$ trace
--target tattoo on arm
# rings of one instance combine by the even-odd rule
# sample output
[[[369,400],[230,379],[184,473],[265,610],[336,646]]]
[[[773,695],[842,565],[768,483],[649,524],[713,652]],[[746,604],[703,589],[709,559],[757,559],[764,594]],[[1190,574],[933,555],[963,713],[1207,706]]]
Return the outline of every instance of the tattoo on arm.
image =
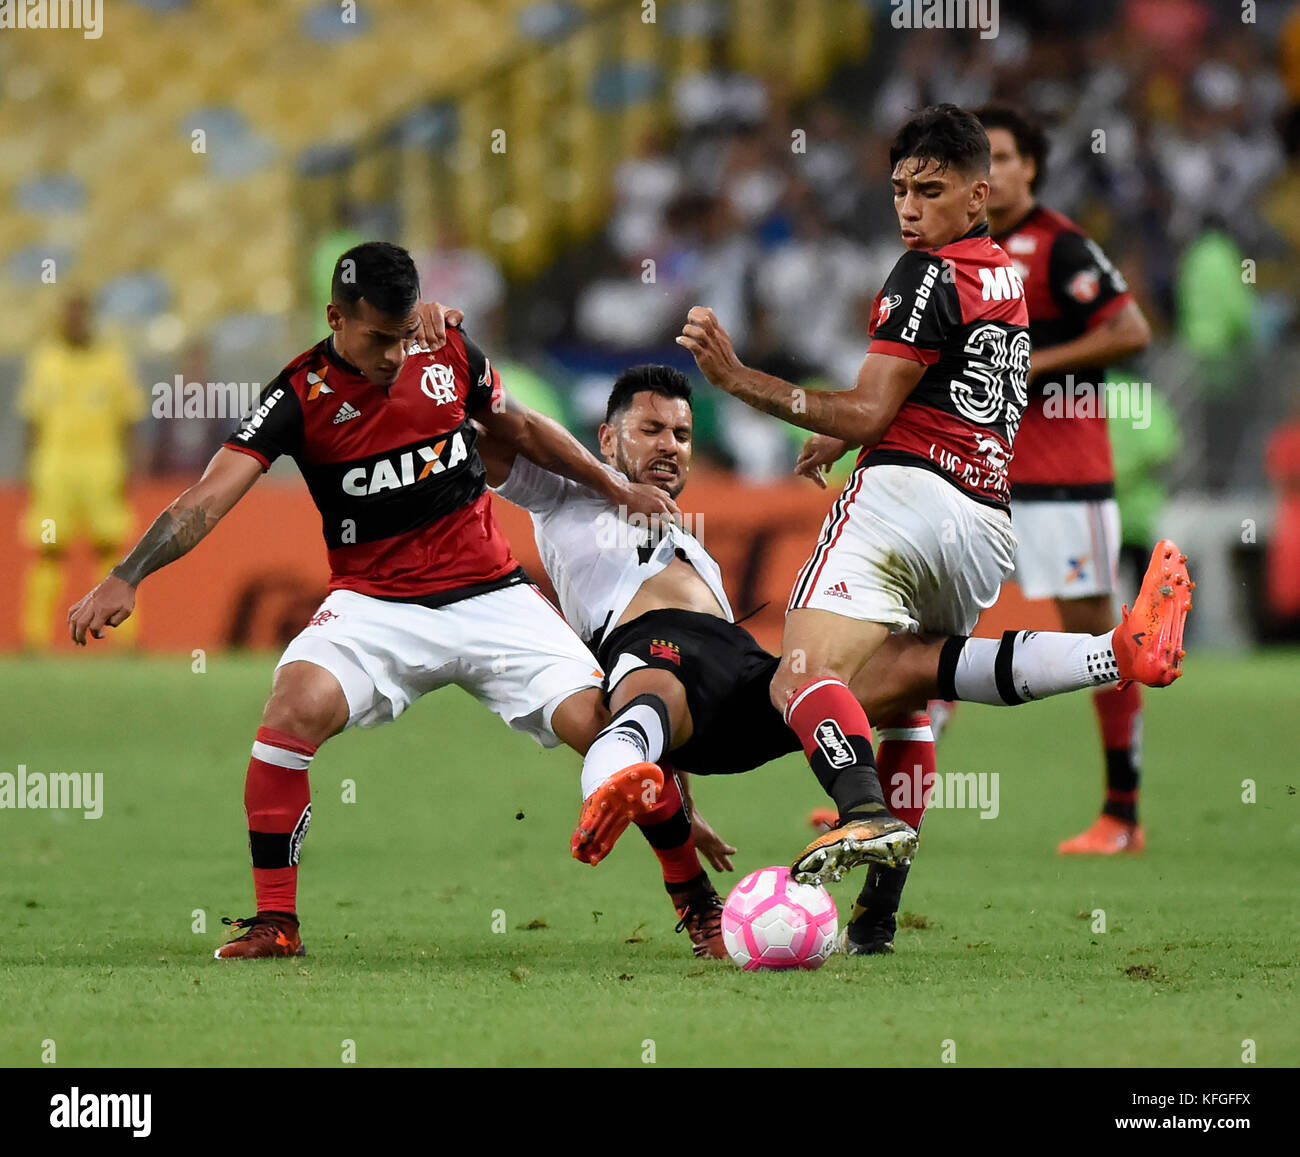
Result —
[[[136,587],[143,578],[184,555],[202,539],[215,523],[201,506],[176,509],[169,508],[159,516],[129,554],[111,573],[131,585]]]

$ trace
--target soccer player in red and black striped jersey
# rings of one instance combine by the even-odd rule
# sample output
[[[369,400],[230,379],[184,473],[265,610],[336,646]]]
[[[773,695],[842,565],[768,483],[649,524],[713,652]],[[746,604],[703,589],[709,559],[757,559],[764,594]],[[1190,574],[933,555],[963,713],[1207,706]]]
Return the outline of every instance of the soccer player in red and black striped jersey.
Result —
[[[991,105],[977,111],[992,145],[988,215],[993,236],[1009,255],[1024,286],[1033,352],[1029,393],[1011,469],[1012,515],[1017,535],[1016,578],[1027,598],[1053,598],[1065,632],[1097,633],[1113,620],[1121,537],[1106,409],[1105,367],[1144,349],[1151,338],[1147,322],[1119,273],[1099,247],[1071,220],[1037,203],[1035,196],[1045,176],[1047,144],[1042,128],[1011,106]],[[1094,691],[1106,763],[1106,792],[1101,816],[1088,830],[1058,846],[1061,853],[1141,852],[1145,836],[1138,822],[1141,688],[1137,683]]]
[[[1030,350],[1023,291],[1004,252],[990,240],[985,214],[989,160],[987,137],[972,113],[942,104],[923,111],[902,127],[891,148],[892,179],[904,253],[873,305],[872,344],[851,391],[806,391],[743,366],[711,310],[695,307],[680,338],[710,382],[751,405],[820,434],[840,452],[851,444],[865,448],[795,584],[786,617],[782,662],[772,682],[772,699],[794,729],[815,772],[839,808],[838,825],[799,855],[791,870],[801,880],[837,875],[863,861],[897,868],[909,862],[916,843],[916,830],[890,813],[882,797],[867,718],[848,686],[893,630],[923,630],[952,635],[968,635],[980,610],[993,603],[1016,546],[1010,523],[1006,469],[1024,401]]]
[[[141,579],[192,550],[281,454],[295,459],[321,516],[331,570],[330,595],[281,657],[249,762],[244,793],[258,914],[234,923],[243,933],[216,951],[222,959],[302,954],[296,904],[299,852],[311,818],[307,770],[320,745],[349,725],[369,726],[397,718],[416,697],[449,684],[459,684],[511,725],[550,747],[562,741],[584,752],[608,717],[601,702],[602,673],[594,657],[521,570],[493,517],[474,422],[527,459],[604,493],[614,505],[655,518],[679,513],[665,492],[610,473],[560,425],[510,400],[484,352],[454,327],[436,350],[416,341],[422,327],[417,274],[409,253],[393,245],[373,241],[348,250],[336,265],[327,316],[332,335],[292,361],[263,391],[260,406],[219,449],[199,481],[176,499],[112,573],[69,611],[70,631],[78,644],[129,617]],[[637,784],[647,805],[663,787],[661,775],[652,792]]]
[[[902,127],[891,148],[892,182],[902,241],[906,249],[874,303],[870,347],[852,390],[811,392],[743,366],[712,311],[695,306],[680,338],[710,382],[755,407],[816,432],[800,459],[800,472],[815,472],[855,444],[864,449],[792,591],[772,698],[798,736],[816,774],[839,807],[837,826],[810,844],[793,863],[792,874],[806,883],[867,862],[872,867],[848,928],[847,949],[874,938],[873,923],[897,898],[916,840],[916,830],[888,810],[881,794],[868,719],[848,688],[894,630],[967,636],[1011,569],[1016,544],[1009,515],[1008,465],[1027,395],[1030,344],[1023,286],[1007,254],[989,236],[986,214],[990,165],[989,140],[975,115],[951,104],[926,109]],[[1154,611],[1176,626],[1147,640],[1161,663],[1175,669],[1184,590],[1171,589]],[[933,769],[933,742],[922,718],[879,721],[909,740],[896,746]],[[1021,658],[1059,645],[1034,632],[1009,633],[1000,678],[1014,694],[1012,667]],[[1119,664],[1110,637],[1096,636],[1087,662],[1109,670]]]

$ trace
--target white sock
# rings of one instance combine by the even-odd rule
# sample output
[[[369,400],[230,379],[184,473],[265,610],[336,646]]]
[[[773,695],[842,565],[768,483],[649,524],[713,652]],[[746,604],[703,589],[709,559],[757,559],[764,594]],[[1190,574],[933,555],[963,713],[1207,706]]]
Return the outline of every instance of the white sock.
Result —
[[[1097,636],[1059,632],[1007,631],[1000,640],[968,637],[951,667],[950,677],[958,699],[996,705],[1010,705],[1119,681],[1119,672],[1112,645],[1112,632]],[[945,663],[941,660],[940,682],[942,686]]]
[[[587,799],[609,778],[630,765],[640,762],[658,762],[664,752],[669,732],[669,720],[666,706],[658,696],[646,694],[637,697],[616,713],[609,724],[598,735],[585,756],[581,778],[583,800]]]

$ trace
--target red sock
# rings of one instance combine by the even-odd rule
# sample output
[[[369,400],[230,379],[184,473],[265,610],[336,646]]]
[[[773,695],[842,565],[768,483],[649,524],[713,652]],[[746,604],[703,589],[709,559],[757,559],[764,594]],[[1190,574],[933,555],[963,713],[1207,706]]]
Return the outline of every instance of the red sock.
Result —
[[[1099,721],[1106,762],[1106,793],[1103,811],[1131,823],[1136,822],[1140,773],[1141,687],[1134,682],[1123,688],[1108,687],[1094,691],[1094,703]]]
[[[660,862],[665,884],[678,884],[694,879],[703,871],[691,834],[690,822],[676,775],[666,766],[664,788],[657,806],[637,823]]]
[[[863,708],[843,681],[834,677],[822,676],[793,691],[785,711],[785,720],[798,737],[815,775],[836,804],[841,818],[853,810],[874,810],[871,805],[885,809],[872,746],[871,728]]]
[[[879,742],[877,757],[880,778],[890,812],[917,829],[932,795],[936,771],[935,743],[930,728],[930,717],[923,713],[915,713],[882,726],[878,734]]]
[[[296,896],[299,852],[310,821],[310,794],[308,768],[318,746],[286,733],[263,727],[258,729],[246,777],[245,804],[258,912],[296,913]]]

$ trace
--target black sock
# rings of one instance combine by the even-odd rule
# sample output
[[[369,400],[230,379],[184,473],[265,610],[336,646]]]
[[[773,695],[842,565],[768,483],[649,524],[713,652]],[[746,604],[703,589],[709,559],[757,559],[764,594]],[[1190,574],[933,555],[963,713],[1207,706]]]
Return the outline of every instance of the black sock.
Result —
[[[902,892],[908,876],[909,866],[891,867],[873,863],[869,868],[866,881],[854,905],[848,934],[855,939],[865,939],[874,929],[886,930],[891,936],[896,929],[895,917],[900,905]],[[853,936],[856,928],[861,935]]]
[[[1106,751],[1106,790],[1102,813],[1132,824],[1137,824],[1137,802],[1140,771],[1134,747]]]
[[[874,816],[887,809],[871,743],[865,736],[856,735],[842,736],[838,732],[824,744],[819,736],[818,746],[809,757],[810,765],[826,793],[836,804],[841,821],[851,814]],[[843,762],[851,757],[852,763]]]

